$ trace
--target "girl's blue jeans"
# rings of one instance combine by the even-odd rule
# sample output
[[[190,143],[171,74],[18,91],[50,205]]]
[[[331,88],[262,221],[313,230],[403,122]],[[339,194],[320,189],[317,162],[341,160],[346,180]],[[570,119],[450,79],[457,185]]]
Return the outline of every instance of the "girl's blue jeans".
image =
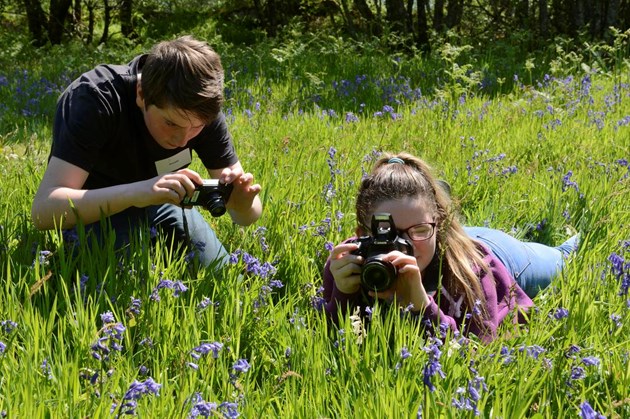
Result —
[[[538,243],[521,241],[502,231],[483,227],[463,227],[470,237],[479,241],[486,245],[493,253],[507,268],[512,274],[521,288],[532,298],[541,290],[548,286],[552,280],[561,270],[567,257],[576,250],[578,243],[578,235],[574,235],[559,246],[553,247]]]

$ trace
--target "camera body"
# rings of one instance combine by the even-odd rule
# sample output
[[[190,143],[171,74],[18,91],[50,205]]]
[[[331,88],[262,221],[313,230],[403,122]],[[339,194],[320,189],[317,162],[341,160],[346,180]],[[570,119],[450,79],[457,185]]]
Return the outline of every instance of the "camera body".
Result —
[[[222,215],[226,212],[226,205],[233,189],[233,184],[224,184],[215,179],[204,179],[201,185],[197,185],[191,197],[187,196],[182,200],[182,205],[187,206],[202,206],[210,212],[213,217],[218,217]]]
[[[361,268],[361,285],[368,290],[383,291],[391,287],[397,277],[398,273],[396,267],[388,261],[383,261],[381,256],[396,250],[409,255],[414,255],[413,246],[409,241],[399,237],[391,214],[387,213],[378,213],[373,215],[371,222],[371,230],[374,236],[362,236],[352,242],[359,244],[359,248],[351,253],[364,257],[364,262]]]

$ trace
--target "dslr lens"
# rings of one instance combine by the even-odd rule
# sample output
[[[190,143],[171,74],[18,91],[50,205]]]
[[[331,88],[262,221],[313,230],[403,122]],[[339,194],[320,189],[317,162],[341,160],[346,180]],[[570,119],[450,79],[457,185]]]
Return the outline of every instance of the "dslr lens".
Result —
[[[363,286],[368,289],[378,291],[383,291],[389,288],[397,276],[397,269],[389,262],[385,262],[375,259],[365,261],[367,262],[362,266],[361,279]]]

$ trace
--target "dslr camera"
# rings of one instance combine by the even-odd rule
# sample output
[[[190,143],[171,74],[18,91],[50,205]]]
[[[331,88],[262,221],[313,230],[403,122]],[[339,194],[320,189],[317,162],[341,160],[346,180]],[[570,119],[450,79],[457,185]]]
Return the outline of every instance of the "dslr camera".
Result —
[[[386,254],[396,250],[408,255],[413,255],[413,246],[409,241],[399,237],[391,214],[387,213],[378,213],[373,215],[371,222],[371,230],[374,236],[362,236],[353,241],[359,245],[358,249],[351,253],[362,256],[365,259],[361,269],[360,277],[362,286],[368,290],[383,291],[389,288],[395,281],[398,273],[396,267],[388,261],[383,261],[382,257]]]
[[[191,197],[187,196],[182,200],[182,205],[187,206],[202,206],[209,211],[213,217],[218,217],[223,215],[226,211],[226,204],[230,196],[233,189],[233,184],[224,184],[215,179],[209,179],[207,180],[203,180],[201,185],[197,185]]]

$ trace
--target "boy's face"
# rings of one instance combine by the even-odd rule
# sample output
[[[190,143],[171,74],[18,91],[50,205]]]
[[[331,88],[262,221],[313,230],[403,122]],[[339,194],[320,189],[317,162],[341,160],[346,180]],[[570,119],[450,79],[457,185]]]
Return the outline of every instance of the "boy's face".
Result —
[[[159,108],[154,105],[146,106],[142,95],[141,89],[138,87],[136,102],[141,109],[143,113],[145,123],[150,133],[159,146],[165,149],[175,149],[185,147],[188,142],[199,134],[205,126],[205,122],[189,112],[184,111],[180,109],[171,107]]]

